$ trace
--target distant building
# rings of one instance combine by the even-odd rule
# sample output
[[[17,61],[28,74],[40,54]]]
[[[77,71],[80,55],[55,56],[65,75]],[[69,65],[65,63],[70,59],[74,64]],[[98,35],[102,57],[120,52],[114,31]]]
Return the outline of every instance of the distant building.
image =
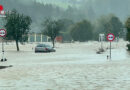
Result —
[[[28,42],[49,42],[50,40],[50,38],[49,37],[44,35],[40,33],[36,34],[37,33],[30,33],[32,34],[28,34]]]

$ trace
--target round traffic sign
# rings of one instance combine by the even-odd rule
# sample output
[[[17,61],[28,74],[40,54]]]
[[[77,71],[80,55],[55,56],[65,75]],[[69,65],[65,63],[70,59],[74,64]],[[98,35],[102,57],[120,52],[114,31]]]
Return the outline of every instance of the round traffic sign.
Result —
[[[1,10],[3,11],[0,11],[0,15],[5,15],[5,11]]]
[[[0,6],[0,11],[4,10],[3,9],[3,6],[1,4]]]
[[[7,33],[5,29],[0,29],[0,37],[5,37]]]
[[[114,41],[115,37],[114,34],[110,33],[107,35],[107,40],[110,41]]]

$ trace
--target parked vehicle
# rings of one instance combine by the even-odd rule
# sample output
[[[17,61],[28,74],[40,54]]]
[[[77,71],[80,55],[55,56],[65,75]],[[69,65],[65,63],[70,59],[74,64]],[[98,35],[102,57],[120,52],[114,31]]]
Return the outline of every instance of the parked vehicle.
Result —
[[[50,45],[42,44],[38,44],[35,48],[35,53],[38,52],[55,52],[56,50],[52,47]]]

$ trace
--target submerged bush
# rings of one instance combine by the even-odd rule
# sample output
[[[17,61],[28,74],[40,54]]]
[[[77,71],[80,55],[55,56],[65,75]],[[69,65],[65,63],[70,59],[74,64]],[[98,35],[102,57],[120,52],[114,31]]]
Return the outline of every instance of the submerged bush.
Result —
[[[130,50],[130,44],[127,44],[128,50],[129,52]]]

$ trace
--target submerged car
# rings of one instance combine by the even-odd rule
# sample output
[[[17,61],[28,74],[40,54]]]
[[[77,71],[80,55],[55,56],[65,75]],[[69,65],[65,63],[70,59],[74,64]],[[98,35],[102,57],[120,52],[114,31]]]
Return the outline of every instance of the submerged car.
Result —
[[[38,52],[55,52],[56,50],[52,47],[50,45],[42,44],[38,44],[35,48],[35,53]]]

